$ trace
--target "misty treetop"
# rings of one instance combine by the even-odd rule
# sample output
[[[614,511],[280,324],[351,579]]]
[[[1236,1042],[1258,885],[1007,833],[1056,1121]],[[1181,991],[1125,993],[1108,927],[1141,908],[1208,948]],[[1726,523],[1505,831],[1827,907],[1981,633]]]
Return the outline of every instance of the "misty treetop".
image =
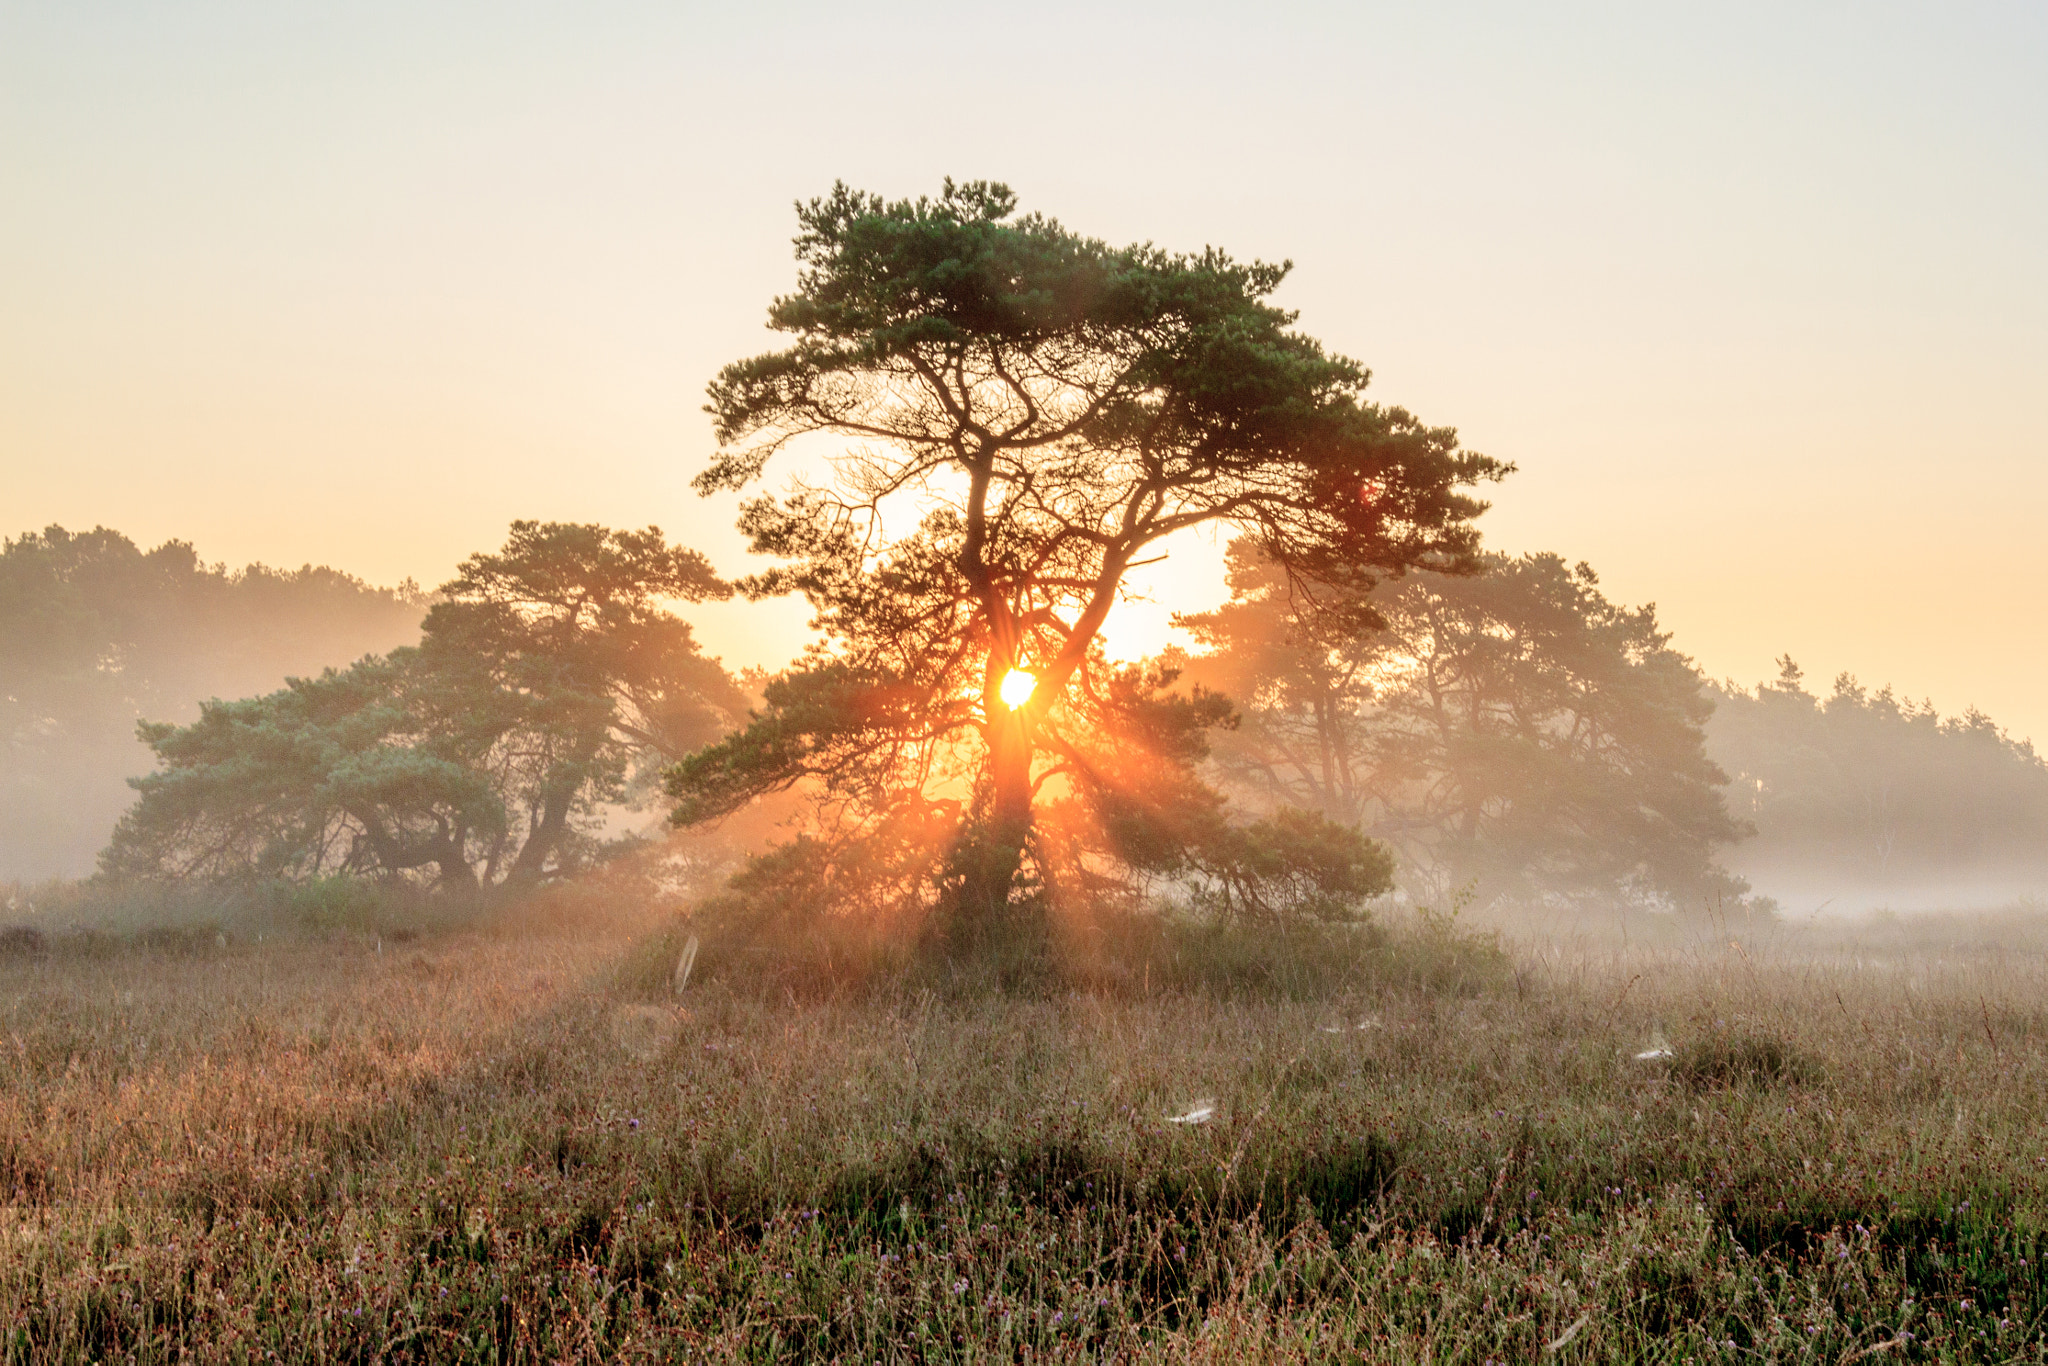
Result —
[[[709,390],[720,450],[696,483],[704,493],[750,485],[789,444],[820,435],[838,440],[831,478],[746,502],[741,523],[756,550],[785,561],[740,583],[750,595],[803,592],[827,643],[769,693],[767,708],[743,731],[673,770],[679,822],[706,819],[762,793],[807,783],[819,795],[820,833],[853,862],[861,839],[911,828],[945,833],[917,898],[982,921],[1002,918],[1030,853],[1039,883],[1083,880],[1081,867],[1055,867],[1056,842],[1033,837],[1040,807],[1065,796],[1151,815],[1186,834],[1225,827],[1195,817],[1217,806],[1192,772],[1207,711],[1184,711],[1164,733],[1136,723],[1165,705],[1144,689],[1125,695],[1101,654],[1100,632],[1130,570],[1178,531],[1219,523],[1250,537],[1298,583],[1356,589],[1418,564],[1460,569],[1476,551],[1474,485],[1505,473],[1502,464],[1460,448],[1452,431],[1364,401],[1367,371],[1293,329],[1294,315],[1268,303],[1288,267],[1097,242],[1036,214],[1017,216],[1015,196],[1000,184],[947,182],[938,198],[891,202],[844,187],[798,208],[798,290],[773,302],[769,317],[794,345],[725,367]],[[1148,794],[1119,788],[1117,764],[1090,750],[1152,745],[1175,774]],[[1354,832],[1318,828],[1322,863],[1334,873],[1372,862]],[[1184,795],[1167,810],[1149,794]]]
[[[241,696],[275,687],[282,679],[415,639],[427,600],[413,586],[381,590],[332,568],[309,566],[287,572],[256,563],[238,571],[203,562],[192,544],[174,539],[147,551],[106,527],[77,533],[55,526],[0,543],[0,745],[0,877],[43,877],[84,872],[132,795],[125,780],[148,764],[134,731],[139,718],[190,718],[203,698]]]
[[[426,617],[420,642],[241,702],[208,702],[197,723],[142,727],[160,769],[134,783],[140,795],[102,857],[102,868],[116,876],[299,880],[335,873],[423,881],[443,889],[531,883],[579,868],[597,848],[606,811],[648,793],[634,778],[715,738],[746,710],[747,696],[716,662],[700,654],[688,625],[664,604],[729,594],[698,552],[667,546],[659,530],[613,531],[594,526],[516,522],[503,550],[466,559]]]
[[[1653,609],[1619,607],[1600,593],[1593,570],[1552,555],[1485,555],[1473,576],[1421,571],[1363,593],[1350,619],[1302,610],[1287,575],[1250,541],[1230,547],[1230,602],[1183,622],[1207,652],[1186,661],[1191,676],[1241,701],[1242,724],[1218,739],[1216,762],[1228,788],[1254,804],[1296,803],[1369,833],[1398,849],[1411,891],[1440,902],[1462,888],[1484,901],[1596,900],[1695,909],[1746,890],[1717,863],[1717,851],[1747,833],[1722,799],[1726,777],[1707,755],[1704,725],[1714,706],[1703,678],[1657,626]]]

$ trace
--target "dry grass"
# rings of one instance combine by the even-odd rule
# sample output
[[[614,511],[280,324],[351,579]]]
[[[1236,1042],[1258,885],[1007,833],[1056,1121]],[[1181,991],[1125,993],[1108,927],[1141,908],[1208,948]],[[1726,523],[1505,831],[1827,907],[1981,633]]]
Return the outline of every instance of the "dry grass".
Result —
[[[1303,1001],[1129,991],[1023,1000],[871,992],[821,999],[735,992],[701,971],[678,1010],[666,981],[636,992],[617,939],[473,936],[375,952],[363,941],[240,947],[196,958],[138,951],[0,963],[0,1354],[9,1360],[777,1358],[1627,1360],[2041,1360],[2047,1302],[2048,1137],[2048,972],[2038,954],[1910,956],[1905,948],[1703,941],[1519,950],[1515,971],[1478,995],[1384,988]],[[1206,1124],[1167,1124],[1199,1099],[1216,1106]],[[1635,1059],[1660,1031],[1673,1057]]]

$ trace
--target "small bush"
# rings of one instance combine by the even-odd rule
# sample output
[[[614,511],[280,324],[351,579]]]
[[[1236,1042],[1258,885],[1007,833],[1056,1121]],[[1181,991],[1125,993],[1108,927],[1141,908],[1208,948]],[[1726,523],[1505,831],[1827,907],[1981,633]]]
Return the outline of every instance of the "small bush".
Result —
[[[1384,950],[1384,933],[1371,924],[1341,925],[1299,924],[1259,929],[1139,915],[1108,929],[1097,945],[1108,961],[1074,963],[1075,975],[1092,979],[1091,985],[1129,991],[1191,991],[1286,999],[1323,996],[1358,982]]]
[[[10,926],[0,929],[0,959],[39,958],[48,953],[48,940],[41,931],[31,926]]]
[[[1348,924],[1297,922],[1276,927],[1206,922],[1136,913],[1098,924],[1081,946],[1071,946],[1064,966],[1068,977],[1110,991],[1162,989],[1288,999],[1314,999],[1356,990],[1410,990],[1467,996],[1494,989],[1512,978],[1511,961],[1495,934],[1464,930],[1450,917],[1424,917],[1390,924],[1369,920]]]
[[[303,882],[255,881],[232,883],[124,880],[100,877],[40,887],[36,899],[38,918],[50,926],[51,948],[69,954],[127,945],[162,952],[185,952],[217,947],[221,939],[242,940],[268,936],[351,934],[394,938],[409,931],[452,928],[472,922],[494,904],[481,897],[431,893],[418,888],[335,875]],[[93,935],[108,942],[87,944]]]
[[[340,930],[373,933],[402,918],[405,910],[394,902],[413,899],[357,877],[333,876],[316,878],[305,883],[279,885],[275,894],[287,919],[293,924],[318,931]]]
[[[1500,988],[1513,978],[1513,962],[1496,932],[1464,928],[1457,919],[1463,902],[1456,902],[1448,913],[1420,906],[1411,921],[1387,932],[1373,966],[1373,978],[1377,983],[1435,994],[1475,995]]]
[[[1742,1085],[1763,1086],[1809,1084],[1819,1079],[1820,1067],[1783,1038],[1767,1032],[1733,1031],[1715,1034],[1680,1046],[1673,1061],[1672,1074],[1696,1090]]]

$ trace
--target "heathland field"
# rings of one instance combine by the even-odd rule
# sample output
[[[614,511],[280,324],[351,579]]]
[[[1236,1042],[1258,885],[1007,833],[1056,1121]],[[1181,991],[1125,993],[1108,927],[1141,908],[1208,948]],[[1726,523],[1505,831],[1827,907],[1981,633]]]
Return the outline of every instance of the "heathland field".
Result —
[[[2048,1327],[2048,960],[2037,945],[1978,950],[1951,924],[1812,939],[1667,931],[1649,941],[1506,946],[1407,930],[1334,988],[1139,973],[1003,996],[915,983],[803,992],[702,966],[680,997],[668,985],[675,935],[469,929],[422,938],[51,940],[0,962],[0,1320],[6,1360],[1122,1359],[1645,1360],[2041,1360]]]

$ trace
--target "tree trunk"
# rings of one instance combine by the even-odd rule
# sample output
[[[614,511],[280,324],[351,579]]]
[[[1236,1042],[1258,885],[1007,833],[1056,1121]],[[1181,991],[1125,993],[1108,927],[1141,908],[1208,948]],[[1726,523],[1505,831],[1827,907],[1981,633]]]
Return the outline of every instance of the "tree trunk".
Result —
[[[1030,777],[1033,750],[1026,716],[1020,711],[1006,711],[991,722],[986,733],[990,751],[986,821],[981,829],[968,831],[969,846],[962,850],[964,864],[955,928],[961,948],[973,949],[1006,938],[1014,927],[1011,903],[1015,883],[1030,836],[1032,821]]]
[[[538,881],[543,872],[547,858],[556,850],[566,832],[567,815],[576,789],[556,785],[543,792],[540,803],[541,817],[533,826],[505,878],[506,885],[529,885]]]
[[[466,857],[463,837],[457,832],[442,840],[436,847],[431,857],[437,868],[436,886],[443,891],[471,893],[478,891],[479,881],[477,873]]]

